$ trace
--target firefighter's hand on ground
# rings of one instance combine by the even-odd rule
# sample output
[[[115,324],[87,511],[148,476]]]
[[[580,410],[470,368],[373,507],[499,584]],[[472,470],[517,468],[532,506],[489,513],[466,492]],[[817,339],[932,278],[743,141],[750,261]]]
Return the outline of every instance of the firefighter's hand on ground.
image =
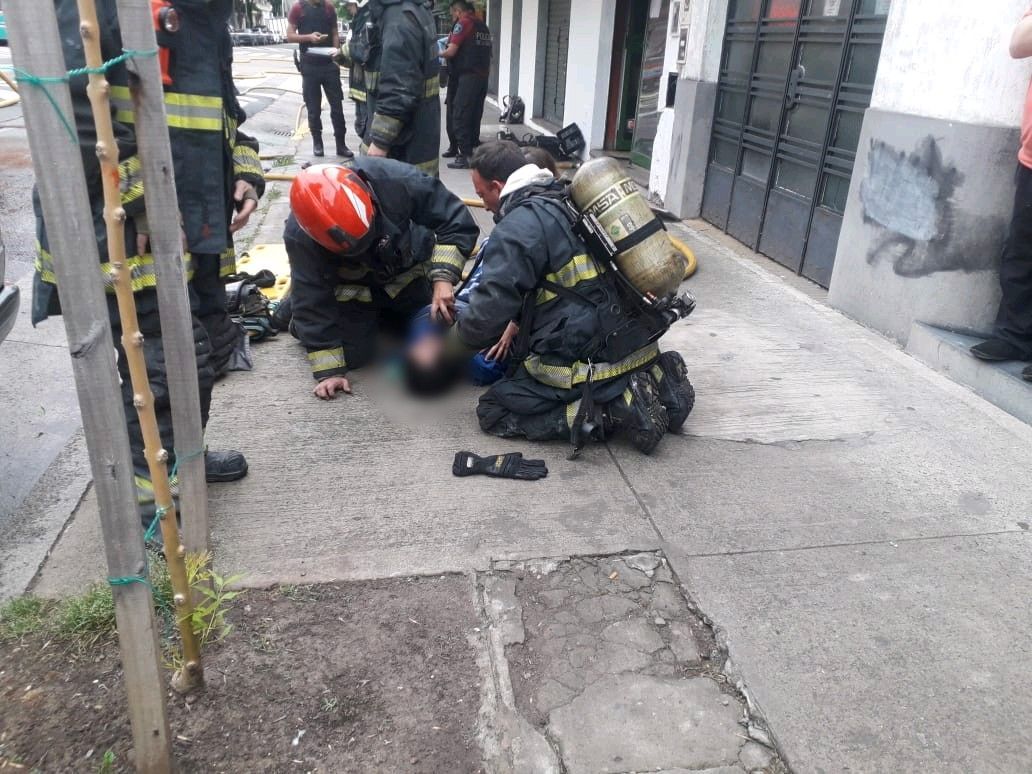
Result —
[[[374,143],[369,145],[367,151],[367,155],[373,157],[377,157],[386,158],[388,155],[388,151],[380,147]]]
[[[492,361],[500,361],[506,359],[511,349],[512,344],[519,331],[518,325],[514,322],[510,321],[498,342],[485,352],[486,359]]]
[[[333,376],[320,381],[318,385],[314,388],[313,394],[317,397],[323,400],[332,400],[341,392],[351,395],[352,391],[348,378],[342,376]]]
[[[234,216],[230,228],[230,233],[235,233],[244,227],[248,223],[250,216],[257,208],[258,203],[257,192],[251,184],[240,179],[235,185],[234,198],[238,211]]]
[[[454,322],[455,295],[453,285],[447,280],[438,280],[433,283],[433,295],[431,307],[431,320],[440,321],[450,324]]]

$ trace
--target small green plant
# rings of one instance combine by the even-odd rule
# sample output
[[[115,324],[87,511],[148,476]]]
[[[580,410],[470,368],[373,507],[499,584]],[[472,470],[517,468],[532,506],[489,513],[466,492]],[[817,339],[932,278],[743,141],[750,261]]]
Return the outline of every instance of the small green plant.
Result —
[[[276,157],[273,162],[273,166],[278,167],[288,166],[294,163],[295,157],[291,154],[287,154]]]
[[[334,714],[339,708],[339,700],[335,697],[325,697],[322,701],[322,711],[327,714]]]
[[[317,600],[317,595],[312,586],[306,585],[284,584],[279,587],[280,594],[287,599],[296,602],[305,602]]]
[[[222,576],[211,569],[212,556],[209,552],[198,554],[188,554],[185,561],[189,585],[196,592],[193,609],[190,620],[192,630],[198,637],[201,648],[219,642],[232,632],[232,625],[225,619],[231,607],[231,602],[244,592],[240,590],[230,590],[230,587],[243,579],[244,575]],[[169,649],[167,659],[171,668],[178,670],[181,666],[181,653],[175,649]]]
[[[271,203],[282,197],[283,193],[283,188],[276,186],[268,188],[265,194],[265,199],[267,203]]]
[[[116,631],[115,608],[111,590],[109,586],[92,585],[83,595],[67,599],[59,603],[56,611],[55,630],[60,636],[77,644],[82,648],[88,648],[114,635]]]
[[[111,749],[108,749],[101,758],[97,773],[98,774],[114,774],[115,768],[116,757],[114,753]]]
[[[0,608],[0,641],[13,640],[40,630],[46,626],[48,614],[52,605],[37,597],[26,596],[11,599]]]

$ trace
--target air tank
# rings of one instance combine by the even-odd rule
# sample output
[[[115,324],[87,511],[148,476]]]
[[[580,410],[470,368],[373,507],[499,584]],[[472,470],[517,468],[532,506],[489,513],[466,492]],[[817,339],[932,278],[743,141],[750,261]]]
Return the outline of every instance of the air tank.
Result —
[[[582,213],[593,215],[613,242],[617,244],[645,228],[653,228],[658,220],[633,181],[623,171],[621,163],[611,158],[602,157],[583,164],[573,178],[569,191],[573,202]],[[681,255],[672,243],[665,229],[658,229],[639,243],[616,254],[615,261],[623,275],[642,293],[651,293],[660,298],[676,291],[684,277],[685,265]]]

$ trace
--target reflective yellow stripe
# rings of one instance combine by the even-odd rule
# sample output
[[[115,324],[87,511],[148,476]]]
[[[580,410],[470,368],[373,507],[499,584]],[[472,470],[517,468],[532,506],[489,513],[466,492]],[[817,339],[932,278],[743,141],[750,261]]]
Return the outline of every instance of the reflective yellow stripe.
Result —
[[[249,146],[245,145],[238,145],[233,148],[234,176],[249,175],[260,178],[264,178],[264,170],[261,164],[258,152]]]
[[[581,401],[579,398],[578,400],[568,404],[566,408],[566,420],[568,428],[572,429],[578,412],[580,407]]]
[[[532,355],[524,361],[524,365],[531,376],[541,383],[562,389],[572,389],[575,385],[586,383],[591,367],[588,363],[577,361],[570,366],[554,365],[543,363],[538,355]],[[658,344],[652,343],[615,363],[593,363],[593,381],[605,381],[639,369],[648,364],[660,354]]]
[[[367,102],[367,94],[365,90],[353,87],[349,89],[349,96],[352,100],[362,102]]]
[[[154,271],[154,261],[152,253],[139,256],[134,256],[127,258],[126,264],[129,269],[133,293],[156,286],[156,277]],[[42,280],[56,285],[57,281],[54,269],[53,256],[37,242],[36,245],[35,268],[39,273]],[[113,264],[109,262],[99,264],[106,292],[114,294],[114,281],[112,275],[114,268]],[[187,280],[192,279],[194,272],[193,259],[191,253],[185,253],[183,258]]]
[[[440,92],[440,81],[438,76],[427,79],[424,83],[424,98],[430,98],[437,97]]]
[[[142,197],[144,192],[141,171],[141,163],[139,157],[135,155],[120,163],[119,168],[121,201],[124,206]]]
[[[164,96],[167,116],[167,126],[175,128],[209,131],[222,131],[224,125],[222,97],[170,92],[166,92]],[[130,90],[123,86],[112,86],[110,93],[111,101],[115,108],[115,120],[124,123],[134,123],[135,118]]]
[[[220,264],[219,277],[225,277],[236,273],[235,248],[232,245],[220,254]]]
[[[342,369],[346,367],[344,355],[342,346],[332,349],[313,351],[307,354],[312,372],[317,375],[321,372],[336,369]]]
[[[356,285],[338,285],[335,290],[336,301],[344,303],[353,301],[357,301],[363,303],[372,303],[371,291],[368,287]]]
[[[599,274],[598,268],[589,255],[582,254],[576,256],[557,271],[546,275],[545,279],[564,288],[572,288],[581,282],[597,278]],[[540,289],[536,299],[537,304],[543,304],[556,298],[557,294],[546,289]]]
[[[364,78],[367,91],[375,91],[378,87],[380,76],[380,71],[366,71]]]
[[[376,112],[373,117],[370,134],[372,141],[378,144],[382,144],[388,147],[391,145],[400,133],[403,127],[402,121],[392,116],[389,116]]]
[[[435,265],[440,264],[453,268],[461,272],[465,265],[465,259],[458,247],[451,245],[436,245],[433,250],[431,256],[431,263]]]
[[[390,298],[395,298],[413,281],[428,274],[427,264],[425,262],[416,265],[397,276],[384,286],[384,289]]]

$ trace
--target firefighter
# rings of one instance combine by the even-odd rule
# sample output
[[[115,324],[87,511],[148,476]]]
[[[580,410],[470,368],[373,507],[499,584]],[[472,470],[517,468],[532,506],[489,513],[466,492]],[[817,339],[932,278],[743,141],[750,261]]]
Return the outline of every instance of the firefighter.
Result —
[[[359,37],[359,31],[363,29],[369,20],[368,0],[361,0],[347,4],[352,15],[351,28],[351,40],[347,45],[347,51],[342,60],[349,65],[349,96],[355,104],[355,118],[354,129],[359,138],[363,137],[368,125],[367,100],[367,92],[365,81],[364,64],[358,61],[355,48]]]
[[[448,164],[448,168],[469,169],[468,159],[480,141],[480,127],[487,93],[492,53],[492,36],[486,24],[474,14],[473,6],[465,0],[454,0],[450,7],[455,24],[442,57],[449,62],[448,113],[451,119],[457,146],[453,161]],[[450,149],[444,156],[449,157]]]
[[[302,170],[290,188],[291,213],[286,223],[284,238],[291,268],[291,330],[306,348],[318,398],[329,399],[352,390],[346,373],[373,360],[380,318],[403,329],[420,309],[430,303],[432,318],[453,321],[454,287],[480,233],[466,206],[437,179],[397,160],[362,157],[349,166],[318,165]]]
[[[311,47],[330,47],[337,49],[340,45],[336,7],[327,0],[296,0],[288,15],[287,42],[299,44],[302,91],[312,138],[314,156],[321,157],[325,154],[322,136],[322,95],[324,91],[329,103],[337,155],[348,160],[354,155],[346,145],[346,126],[343,109],[343,93],[339,67],[332,56],[321,56],[308,52]]]
[[[511,354],[518,365],[483,394],[476,409],[481,429],[493,435],[537,440],[572,439],[578,448],[588,437],[604,438],[613,433],[625,434],[642,453],[651,453],[668,430],[677,432],[686,419],[692,403],[684,362],[676,352],[661,353],[645,324],[619,304],[612,287],[573,231],[566,207],[560,200],[563,185],[548,171],[527,163],[519,148],[511,142],[493,141],[480,146],[471,161],[473,183],[477,193],[498,222],[483,252],[483,275],[447,340],[436,353],[425,352],[422,365],[429,370],[462,354],[478,351],[495,343],[512,320],[518,321],[519,331]]]
[[[232,234],[247,224],[265,187],[256,142],[239,131],[244,115],[235,98],[231,74],[232,48],[228,28],[233,0],[176,0],[159,4],[163,23],[158,35],[159,45],[172,56],[162,56],[168,121],[180,210],[166,215],[180,222],[188,251],[185,258],[194,323],[194,345],[198,372],[202,422],[207,423],[214,379],[224,369],[243,334],[226,313],[224,277],[235,271]],[[140,162],[136,154],[133,111],[125,65],[117,65],[108,71],[116,136],[119,143],[122,203],[127,214],[126,241],[146,359],[162,441],[173,466],[176,454],[157,303],[153,259],[150,254]],[[100,167],[95,152],[96,134],[86,90],[86,75],[70,79],[74,113],[91,202],[94,225],[116,344],[121,349],[117,306],[109,274]],[[126,359],[121,351],[118,360],[142,518],[148,524],[154,511],[153,494]],[[55,278],[39,201],[34,199],[38,237],[32,319],[35,324],[60,311]],[[67,66],[74,68],[85,66],[75,0],[55,0]],[[247,475],[247,463],[241,452],[204,451],[208,481],[232,481]],[[114,0],[100,0],[97,5],[105,60],[117,57],[123,51]],[[202,451],[179,449],[183,454]]]
[[[355,42],[356,60],[364,64],[369,124],[363,136],[363,152],[375,157],[388,157],[414,165],[423,173],[438,175],[440,126],[439,71],[435,22],[425,3],[417,0],[369,0],[369,22],[358,31],[359,39]]]

